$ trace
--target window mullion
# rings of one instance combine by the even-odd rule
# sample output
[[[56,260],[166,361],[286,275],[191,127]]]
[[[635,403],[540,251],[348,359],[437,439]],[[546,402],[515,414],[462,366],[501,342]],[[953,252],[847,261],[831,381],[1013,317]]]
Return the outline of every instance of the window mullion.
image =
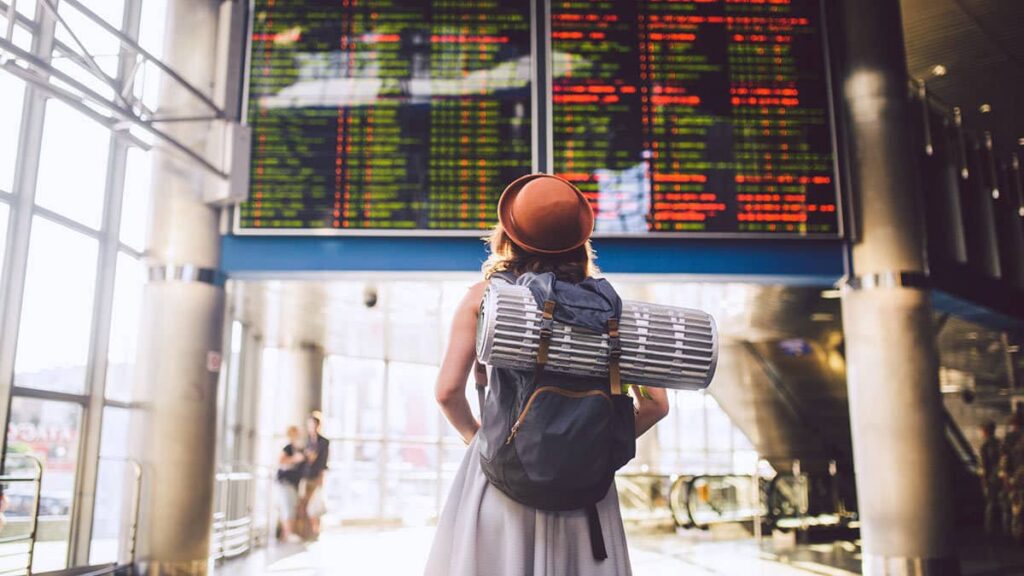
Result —
[[[10,415],[9,407],[13,382],[17,339],[24,291],[35,190],[41,149],[42,133],[46,102],[45,92],[26,82],[13,187],[14,196],[9,217],[9,242],[6,249],[4,279],[8,287],[0,299],[0,412],[3,416],[4,447],[7,447],[7,432]],[[33,54],[48,62],[54,41],[55,22],[51,14],[41,7],[37,8],[39,19],[38,33],[33,40]]]
[[[120,226],[123,202],[129,141],[112,132],[109,149],[99,261],[98,282],[95,299],[87,385],[89,400],[83,423],[78,475],[76,480],[78,497],[74,503],[69,547],[72,566],[88,565],[97,492],[108,360],[116,281]],[[140,2],[129,0],[125,3],[122,30],[131,37],[137,37],[141,15]],[[117,77],[119,85],[125,82],[136,56],[122,45]]]

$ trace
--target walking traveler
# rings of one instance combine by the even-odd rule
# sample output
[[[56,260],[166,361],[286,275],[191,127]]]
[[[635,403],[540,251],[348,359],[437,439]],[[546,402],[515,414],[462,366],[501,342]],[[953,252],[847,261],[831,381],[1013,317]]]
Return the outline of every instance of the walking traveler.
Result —
[[[986,421],[981,428],[984,441],[980,449],[981,463],[980,470],[983,494],[985,502],[984,522],[986,531],[991,538],[1001,533],[1002,515],[1000,510],[1002,503],[1002,482],[999,476],[999,467],[1002,448],[1000,441],[995,436],[996,427],[994,422]]]
[[[425,572],[427,576],[619,576],[631,574],[624,529],[613,479],[614,471],[634,455],[633,441],[668,413],[666,391],[655,388],[635,399],[621,393],[616,352],[610,354],[608,378],[559,374],[544,370],[553,321],[608,334],[610,350],[616,351],[621,300],[607,281],[594,278],[597,270],[589,240],[595,217],[585,196],[569,182],[551,175],[531,174],[510,183],[499,200],[499,221],[489,238],[491,255],[483,267],[484,281],[472,286],[455,312],[448,346],[436,383],[436,397],[445,416],[468,445],[439,522]],[[475,362],[475,338],[480,305],[489,282],[508,282],[527,286],[544,310],[536,365],[532,371],[481,366]],[[471,370],[488,392],[482,404],[482,423],[475,420],[464,390]]]
[[[319,412],[314,412],[307,418],[307,426],[308,438],[305,449],[305,455],[306,465],[302,491],[303,497],[300,503],[301,512],[305,514],[308,522],[304,536],[311,541],[319,538],[321,519],[326,511],[326,506],[323,493],[323,485],[329,457],[329,440],[321,434],[321,416]]]
[[[299,494],[299,485],[302,478],[305,459],[300,442],[300,429],[295,425],[287,427],[287,435],[289,442],[282,450],[279,456],[279,464],[277,472],[277,488],[279,499],[280,540],[289,542],[298,540],[295,530],[296,514],[298,510]]]

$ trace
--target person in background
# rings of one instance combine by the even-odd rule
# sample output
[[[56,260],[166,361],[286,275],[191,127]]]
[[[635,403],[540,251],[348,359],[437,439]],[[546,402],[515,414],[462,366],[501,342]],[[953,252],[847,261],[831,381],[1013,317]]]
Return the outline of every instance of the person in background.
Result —
[[[303,476],[305,458],[300,441],[300,431],[299,426],[288,426],[286,433],[289,443],[284,446],[279,456],[279,461],[277,473],[280,527],[279,540],[291,542],[299,540],[295,531],[296,516],[299,500],[299,486]]]
[[[1019,416],[1015,413],[1008,424],[1001,447],[1001,453],[999,467],[999,475],[1001,479],[1001,485],[1000,502],[1003,521],[1002,530],[1005,535],[1014,535],[1014,526],[1019,523],[1015,517],[1013,503],[1015,494],[1024,488],[1013,481],[1017,471],[1024,463],[1021,459],[1022,436]]]
[[[990,537],[994,537],[1002,533],[1002,516],[1001,512],[1002,500],[1002,484],[999,473],[1002,445],[995,435],[996,429],[995,422],[987,421],[980,427],[984,440],[980,450],[980,470],[983,494],[985,502],[985,510],[984,514],[985,530]]]
[[[315,540],[319,537],[320,529],[320,520],[326,510],[322,489],[329,456],[329,440],[321,434],[321,423],[322,415],[318,412],[313,412],[307,420],[307,428],[308,438],[305,450],[305,472],[303,498],[300,504],[308,517],[309,526],[305,538]]]

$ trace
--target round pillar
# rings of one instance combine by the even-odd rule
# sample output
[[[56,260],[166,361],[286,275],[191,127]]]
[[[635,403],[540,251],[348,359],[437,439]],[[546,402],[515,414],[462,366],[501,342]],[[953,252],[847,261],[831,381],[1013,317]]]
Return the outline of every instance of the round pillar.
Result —
[[[273,435],[283,437],[288,426],[295,425],[305,434],[305,422],[310,413],[321,409],[323,369],[324,355],[322,349],[314,345],[304,344],[298,347],[275,349],[276,361],[272,363],[265,363],[261,379],[261,386],[274,390],[274,422]]]
[[[143,464],[144,473],[137,558],[141,574],[206,575],[208,571],[215,474],[217,386],[224,313],[224,289],[216,283],[220,244],[218,211],[202,201],[208,173],[198,164],[159,142],[154,148],[150,231],[146,254],[151,277],[144,294],[143,324],[140,331],[135,396],[139,404],[132,421],[133,456]],[[165,62],[200,90],[209,90],[214,84],[218,5],[214,0],[177,0],[168,5]],[[165,77],[158,112],[162,116],[212,116],[212,111]],[[174,138],[200,153],[208,147],[209,122],[187,122],[162,125]]]
[[[927,288],[922,201],[917,187],[900,8],[897,0],[843,0],[838,20],[843,25],[844,57],[842,88],[849,133],[851,187],[855,225],[851,273],[843,293],[843,316],[851,426],[863,549],[863,573],[868,576],[895,574],[911,575],[960,574],[952,543],[948,470],[944,446],[942,410],[930,295]]]

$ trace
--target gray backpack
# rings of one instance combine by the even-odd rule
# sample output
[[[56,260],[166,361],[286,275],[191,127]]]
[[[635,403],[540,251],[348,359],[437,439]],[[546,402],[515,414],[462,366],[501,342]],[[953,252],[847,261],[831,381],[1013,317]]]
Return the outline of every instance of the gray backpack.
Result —
[[[621,352],[618,336],[618,323],[622,309],[621,300],[607,280],[589,278],[577,283],[561,282],[551,273],[529,273],[516,277],[503,273],[492,277],[491,282],[507,282],[528,287],[544,313],[538,333],[540,345],[534,370],[526,370],[492,367],[489,373],[489,392],[484,399],[482,382],[476,383],[481,400],[482,426],[478,441],[483,471],[490,483],[514,500],[531,507],[551,511],[586,509],[593,555],[599,561],[607,557],[595,504],[605,497],[614,479],[614,473],[635,455],[635,413],[632,398],[619,392],[618,357]],[[585,377],[545,371],[554,320],[577,329],[608,334],[610,343],[609,378]]]

